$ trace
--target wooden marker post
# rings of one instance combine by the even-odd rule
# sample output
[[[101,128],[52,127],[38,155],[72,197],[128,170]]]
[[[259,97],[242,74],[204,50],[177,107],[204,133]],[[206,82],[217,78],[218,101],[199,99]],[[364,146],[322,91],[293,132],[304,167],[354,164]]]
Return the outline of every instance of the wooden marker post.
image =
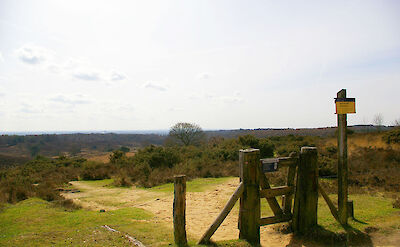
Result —
[[[259,149],[247,149],[245,150],[240,150],[239,153],[240,177],[243,184],[243,193],[240,199],[239,224],[239,238],[245,240],[251,244],[256,246],[260,245],[260,203],[259,172],[260,154]]]
[[[347,153],[347,114],[337,114],[338,128],[338,189],[338,210],[339,220],[341,224],[347,224],[348,212],[347,213],[348,195],[348,176]],[[341,89],[337,94],[337,99],[346,99],[346,89]]]
[[[297,182],[294,205],[293,220],[292,224],[295,234],[304,235],[317,226],[317,217],[318,195],[318,177],[317,154],[317,149],[314,147],[302,147],[301,150],[298,171],[297,178]]]
[[[178,246],[187,246],[187,239],[185,225],[186,198],[186,176],[184,175],[174,176],[174,190],[173,213],[174,236],[175,244]]]

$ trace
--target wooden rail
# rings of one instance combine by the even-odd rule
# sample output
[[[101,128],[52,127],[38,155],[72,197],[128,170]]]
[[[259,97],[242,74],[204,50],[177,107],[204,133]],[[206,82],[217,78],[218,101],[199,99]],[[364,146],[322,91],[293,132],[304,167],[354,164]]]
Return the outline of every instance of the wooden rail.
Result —
[[[260,226],[268,225],[278,223],[290,221],[292,218],[292,214],[288,215],[285,214],[281,216],[276,216],[261,218],[260,221]]]
[[[340,223],[340,221],[339,217],[338,212],[332,201],[330,199],[326,192],[322,189],[322,188],[318,183],[318,190],[325,200],[329,208],[331,213],[338,222]]]
[[[293,194],[294,192],[294,187],[292,186],[282,186],[278,187],[274,187],[274,188],[260,190],[260,197],[263,198],[272,198],[277,196]]]
[[[241,182],[227,203],[224,208],[219,215],[216,220],[212,223],[208,229],[203,235],[199,241],[198,244],[205,244],[209,241],[211,237],[215,232],[229,213],[235,204],[236,202],[242,194],[244,189],[244,186],[242,182]]]
[[[271,197],[273,198],[266,198],[267,201],[269,205],[275,216],[278,216],[283,215],[283,212],[278,202],[275,197]],[[259,169],[260,182],[260,186],[263,190],[267,189],[271,189],[271,187],[267,178],[263,172],[262,174],[262,169],[260,164]]]

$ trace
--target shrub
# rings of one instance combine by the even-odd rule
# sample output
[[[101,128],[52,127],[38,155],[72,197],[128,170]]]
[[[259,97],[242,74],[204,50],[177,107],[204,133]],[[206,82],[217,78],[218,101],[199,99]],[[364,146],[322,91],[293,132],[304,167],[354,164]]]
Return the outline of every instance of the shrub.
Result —
[[[388,132],[383,136],[383,140],[388,144],[399,144],[400,142],[400,128],[397,128],[393,130]]]

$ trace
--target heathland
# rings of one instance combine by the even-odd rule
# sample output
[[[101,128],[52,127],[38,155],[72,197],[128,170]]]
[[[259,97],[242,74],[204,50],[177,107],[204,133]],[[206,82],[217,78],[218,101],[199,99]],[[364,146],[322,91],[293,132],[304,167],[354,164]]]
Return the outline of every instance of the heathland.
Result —
[[[195,145],[178,145],[166,136],[156,135],[79,134],[69,135],[1,136],[0,141],[1,167],[0,174],[0,201],[2,208],[0,215],[0,245],[22,246],[28,244],[42,246],[54,245],[61,246],[123,246],[128,243],[123,234],[129,234],[149,246],[165,246],[173,243],[172,227],[172,203],[173,191],[171,182],[174,174],[185,174],[189,178],[187,220],[190,244],[194,244],[216,216],[238,183],[238,150],[251,147],[260,149],[262,157],[278,157],[287,156],[292,152],[298,152],[302,146],[317,146],[320,182],[333,199],[337,191],[336,176],[337,152],[335,128],[309,130],[247,130],[206,132],[205,138]],[[350,198],[354,201],[355,217],[350,223],[356,233],[349,235],[335,222],[323,200],[319,202],[319,224],[328,234],[322,239],[307,240],[308,245],[323,245],[327,243],[362,245],[396,245],[400,235],[400,128],[377,129],[369,126],[351,129],[348,134],[349,158],[349,184]],[[226,240],[237,238],[237,216],[238,210],[237,205],[213,238],[220,246],[246,246],[243,242]],[[285,223],[262,228],[263,243],[275,246],[284,246],[290,243],[299,244],[298,240],[293,240],[290,230]],[[285,168],[269,175],[273,185],[281,185],[285,180]],[[107,225],[123,233],[110,232],[100,226]],[[263,203],[263,214],[271,213]]]

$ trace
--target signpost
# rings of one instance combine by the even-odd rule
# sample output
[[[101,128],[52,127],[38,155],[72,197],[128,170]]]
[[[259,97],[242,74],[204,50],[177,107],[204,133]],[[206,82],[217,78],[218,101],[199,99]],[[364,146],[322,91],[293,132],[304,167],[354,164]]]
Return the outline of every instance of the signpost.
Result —
[[[338,207],[339,221],[343,224],[347,224],[348,214],[348,175],[347,152],[347,113],[355,113],[355,98],[346,98],[346,89],[341,89],[337,94],[337,98],[335,98],[336,110],[338,125]]]

